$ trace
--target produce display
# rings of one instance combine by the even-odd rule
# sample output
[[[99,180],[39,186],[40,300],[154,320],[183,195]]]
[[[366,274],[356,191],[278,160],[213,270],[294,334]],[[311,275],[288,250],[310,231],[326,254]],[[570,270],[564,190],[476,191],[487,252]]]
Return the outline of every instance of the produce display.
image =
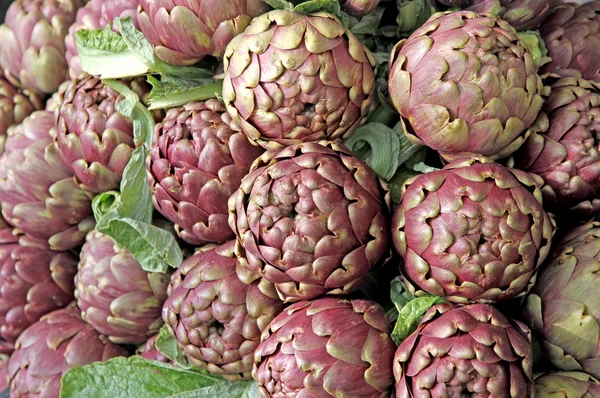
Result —
[[[0,397],[81,398],[470,398],[600,398],[600,0],[10,0],[0,28]]]

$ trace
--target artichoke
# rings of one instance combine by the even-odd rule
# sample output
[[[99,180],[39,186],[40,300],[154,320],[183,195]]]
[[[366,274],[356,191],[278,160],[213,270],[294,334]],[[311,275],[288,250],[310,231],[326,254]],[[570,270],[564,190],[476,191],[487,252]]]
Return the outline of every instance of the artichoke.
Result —
[[[87,193],[76,184],[70,171],[62,162],[56,152],[49,132],[55,124],[54,113],[47,111],[36,111],[19,125],[9,131],[5,152],[0,159],[0,204],[4,218],[21,232],[36,238],[47,240],[52,250],[66,250],[81,245],[85,239],[86,233],[94,227],[94,221],[91,205],[91,195]]]
[[[147,161],[147,178],[153,194],[153,202],[156,209],[175,224],[178,235],[191,244],[200,245],[210,242],[224,242],[236,237],[228,224],[227,200],[239,187],[241,180],[248,172],[253,161],[263,153],[262,149],[252,145],[243,133],[232,129],[231,120],[224,107],[218,100],[212,99],[202,103],[191,103],[179,108],[170,109],[162,123],[156,126],[150,155]]]
[[[399,42],[390,55],[389,91],[392,102],[401,115],[406,134],[413,142],[431,147],[448,160],[480,154],[495,159],[506,157],[518,149],[526,137],[542,106],[542,81],[536,72],[533,56],[509,24],[491,14],[481,15],[467,11],[450,13],[437,13],[407,39]]]
[[[55,252],[48,250],[46,243],[16,235],[11,227],[0,230],[0,333],[7,342],[14,343],[19,335],[28,327],[39,320],[43,315],[66,306],[73,301],[74,284],[73,279],[77,270],[77,258],[68,252]]]
[[[65,309],[54,311],[42,317],[40,321],[29,327],[17,340],[16,349],[9,360],[8,373],[10,382],[11,396],[20,397],[58,397],[61,386],[61,378],[63,373],[72,368],[87,365],[97,361],[105,361],[114,357],[128,355],[124,349],[110,342],[82,320],[76,307],[72,306]]]
[[[536,378],[535,383],[535,389],[536,397],[543,398],[589,398],[600,397],[600,385],[597,380],[584,373],[578,372],[556,372],[543,375]]]
[[[281,299],[288,302],[315,298],[325,294],[345,295],[357,290],[371,268],[387,259],[389,252],[389,217],[390,199],[386,184],[379,180],[372,169],[356,158],[340,143],[323,141],[319,143],[305,143],[285,148],[275,155],[267,152],[253,164],[250,174],[243,179],[240,189],[229,199],[230,224],[238,237],[237,253],[243,266],[259,274],[274,284]]]
[[[75,35],[79,30],[94,30],[103,29],[116,18],[122,18],[131,17],[135,20],[137,13],[138,0],[90,0],[85,7],[80,8],[77,13],[75,22],[69,27],[68,34],[65,39],[66,51],[66,57],[69,67],[69,74],[71,79],[74,80],[79,77],[82,72],[77,50]]]
[[[343,10],[349,14],[356,17],[361,17],[366,15],[370,13],[375,10],[381,0],[339,0],[340,3]]]
[[[58,121],[54,132],[56,149],[66,165],[72,170],[79,184],[83,189],[92,193],[100,193],[119,188],[121,177],[135,147],[132,121],[117,111],[117,105],[124,97],[101,82],[99,78],[91,76],[82,76],[82,78],[72,81],[66,88],[58,113]],[[146,94],[145,77],[128,82],[121,81],[130,86],[141,98]]]
[[[19,124],[28,116],[33,112],[44,108],[44,103],[36,94],[28,94],[18,89],[5,79],[4,75],[0,69],[0,155],[4,149],[4,145],[7,133],[9,127],[15,124]]]
[[[82,318],[99,332],[106,336],[113,342],[118,344],[141,343],[158,332],[162,324],[161,314],[162,306],[167,297],[167,291],[169,276],[163,273],[150,273],[143,270],[140,264],[127,250],[120,248],[112,238],[95,230],[89,233],[81,251],[79,269],[75,278],[77,304],[81,310]]]
[[[405,260],[401,265],[401,271],[412,293],[418,288],[457,303],[476,301],[505,300],[517,296],[530,289],[535,282],[535,272],[548,255],[554,231],[554,223],[542,207],[541,178],[516,169],[510,169],[484,158],[475,157],[471,159],[458,160],[448,165],[442,170],[416,176],[406,181],[402,189],[401,200],[392,220],[392,236],[395,247]]]
[[[260,0],[192,0],[162,1],[140,0],[137,17],[140,29],[153,46],[156,56],[165,62],[175,65],[191,65],[210,55],[220,58],[224,53],[226,47],[233,38],[244,31],[253,18],[265,12],[269,7]]]
[[[585,79],[600,81],[600,33],[600,1],[593,1],[582,5],[575,3],[558,3],[554,5],[544,23],[540,28],[540,33],[545,42],[548,51],[548,55],[552,60],[541,68],[540,73],[551,73],[566,69],[573,69],[579,71]]]
[[[136,352],[136,354],[144,358],[149,360],[153,360],[166,363],[170,363],[170,360],[160,353],[160,351],[155,347],[155,343],[157,339],[158,335],[154,335],[143,344]]]
[[[582,371],[600,379],[600,315],[598,311],[600,307],[600,245],[600,222],[590,222],[569,232],[554,248],[551,258],[539,272],[537,284],[525,301],[525,316],[540,341],[547,357],[557,369],[569,371]]]
[[[84,5],[84,0],[15,0],[8,9],[5,20],[5,24],[0,27],[0,41],[2,48],[0,55],[0,64],[8,80],[16,86],[40,94],[51,94],[57,91],[58,87],[68,76],[68,66],[65,57],[65,38],[68,28],[75,20],[77,9]]]
[[[305,16],[291,11],[275,10],[256,18],[244,33],[233,40],[227,48],[224,58],[225,73],[223,89],[223,98],[229,114],[251,139],[267,147],[328,139],[347,138],[358,128],[372,108],[375,96],[374,59],[368,49],[334,17],[328,14]]]
[[[416,331],[400,344],[394,359],[394,374],[396,381],[396,398],[427,397],[498,397],[525,398],[533,396],[531,333],[524,324],[508,319],[492,306],[484,304],[474,304],[459,308],[447,303],[437,305],[429,309]]]
[[[163,317],[170,332],[177,340],[194,366],[231,378],[249,378],[253,362],[253,353],[259,342],[261,333],[281,310],[283,306],[271,284],[261,281],[258,276],[243,270],[234,254],[234,241],[218,246],[210,245],[198,250],[195,255],[185,261],[173,276],[169,291],[169,297],[163,308]]]
[[[263,333],[261,342],[254,354],[253,378],[258,382],[260,398],[272,397],[389,397],[393,386],[392,361],[396,347],[390,336],[391,328],[381,305],[368,300],[348,300],[333,297],[299,302],[288,307],[274,319]]]
[[[598,139],[600,132],[600,83],[584,80],[578,72],[572,75],[553,79],[552,91],[543,108],[545,113],[540,115],[537,124],[543,134],[532,134],[513,157],[515,167],[541,176],[546,184],[542,190],[546,208],[557,214],[579,220],[586,221],[600,213],[600,143]]]

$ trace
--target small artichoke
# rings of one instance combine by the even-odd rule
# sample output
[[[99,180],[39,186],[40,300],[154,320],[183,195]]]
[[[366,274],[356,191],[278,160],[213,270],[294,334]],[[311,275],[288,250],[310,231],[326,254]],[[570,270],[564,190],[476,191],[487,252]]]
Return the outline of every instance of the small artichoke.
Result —
[[[254,17],[260,15],[268,9],[267,5],[260,0],[188,0],[166,1],[139,0],[140,5],[137,17],[140,29],[144,35],[154,47],[157,57],[166,62],[175,65],[191,65],[210,55],[220,58],[224,53],[226,47],[233,38],[244,31]]]
[[[582,371],[600,379],[600,294],[600,222],[590,222],[569,232],[554,248],[550,259],[539,272],[537,284],[526,300],[524,313],[534,333],[538,337],[547,357],[556,368],[567,371]]]
[[[56,150],[66,164],[73,172],[79,185],[85,190],[92,193],[100,193],[119,188],[121,177],[135,147],[133,135],[133,126],[132,121],[117,111],[117,105],[124,98],[119,93],[102,83],[99,78],[87,75],[73,81],[66,87],[58,113],[58,121],[54,132]],[[121,81],[129,86],[142,98],[146,93],[145,78],[138,78],[130,82]]]
[[[84,0],[15,0],[8,9],[5,20],[5,24],[0,27],[0,41],[2,48],[0,55],[0,65],[9,81],[16,86],[38,94],[51,94],[57,91],[58,87],[68,76],[68,66],[65,57],[65,38],[68,28],[75,20],[77,9],[84,5]]]
[[[600,383],[587,374],[580,372],[555,372],[542,375],[535,379],[535,396],[541,398],[591,398],[600,397]]]
[[[76,45],[75,33],[80,30],[96,30],[103,29],[116,18],[122,18],[131,17],[135,20],[137,16],[137,7],[140,0],[89,0],[85,7],[80,8],[77,13],[75,22],[69,27],[68,34],[65,39],[66,51],[66,57],[69,67],[69,74],[71,79],[74,80],[78,78],[82,72]]]
[[[106,361],[114,357],[128,355],[126,350],[110,342],[82,320],[76,307],[72,306],[65,309],[54,311],[42,317],[40,321],[29,327],[17,340],[16,349],[9,361],[8,375],[10,382],[11,396],[18,397],[59,397],[62,375],[70,368],[84,366],[99,361]]]
[[[44,108],[44,104],[40,97],[34,94],[28,94],[18,89],[5,79],[4,75],[0,68],[0,154],[2,154],[7,133],[9,127],[16,124],[20,124],[23,120],[33,112]]]
[[[508,319],[492,306],[483,304],[476,304],[460,307],[448,303],[437,305],[429,309],[416,331],[400,344],[394,359],[394,374],[396,381],[396,398],[429,397],[496,397],[525,398],[532,397],[533,389],[531,333],[524,324]]]
[[[264,152],[261,148],[253,146],[242,132],[232,129],[231,120],[224,107],[218,100],[212,99],[205,102],[189,103],[183,107],[170,109],[162,122],[156,126],[150,155],[147,160],[147,178],[153,194],[153,202],[156,209],[175,224],[178,235],[186,241],[194,245],[201,245],[212,242],[220,243],[236,237],[228,224],[227,200],[239,188],[241,180],[248,172],[253,161]]]
[[[127,250],[120,248],[112,238],[94,230],[89,233],[81,251],[79,269],[75,278],[75,296],[84,320],[116,344],[141,343],[158,332],[162,324],[161,314],[162,306],[167,297],[169,278],[167,274],[145,272],[139,263]]]
[[[544,205],[553,213],[573,219],[586,221],[600,213],[600,140],[600,83],[586,80],[577,72],[572,76],[552,79],[552,91],[543,108],[545,113],[540,115],[537,124],[541,134],[532,134],[513,157],[515,167],[541,176],[547,184],[543,187]]]
[[[14,343],[19,335],[28,327],[39,320],[43,315],[66,306],[73,301],[73,292],[75,288],[73,280],[77,270],[77,258],[68,252],[54,252],[49,250],[46,243],[22,237],[16,234],[12,228],[0,229],[0,333],[7,342]]]
[[[515,169],[510,169],[484,158],[475,157],[471,159],[458,160],[448,165],[442,170],[416,176],[406,181],[402,189],[401,200],[392,220],[392,235],[395,247],[404,259],[400,269],[411,291],[420,289],[458,303],[505,300],[517,296],[530,289],[535,282],[535,273],[549,253],[552,238],[555,230],[553,221],[543,209],[540,177]]]
[[[258,382],[260,397],[354,397],[389,397],[393,386],[392,361],[396,347],[390,336],[391,328],[381,305],[368,300],[348,300],[330,297],[296,303],[288,307],[274,319],[263,333],[261,342],[254,354],[253,378]]]
[[[283,306],[271,284],[265,283],[257,275],[253,275],[242,268],[234,254],[234,241],[219,246],[209,245],[197,251],[195,255],[185,261],[173,276],[169,291],[169,297],[163,308],[163,317],[170,332],[177,340],[194,366],[231,378],[249,378],[253,362],[253,354],[260,340],[261,333],[281,310]]]
[[[361,17],[366,15],[370,13],[375,10],[381,0],[339,0],[340,3],[343,10],[349,14],[356,17]]]
[[[540,73],[551,73],[566,69],[573,69],[580,72],[585,79],[592,80],[600,82],[600,33],[600,1],[593,1],[582,5],[575,3],[558,3],[553,6],[548,16],[540,28],[540,33],[545,42],[548,51],[548,55],[552,60],[541,68]]]
[[[225,73],[223,91],[223,98],[228,111],[232,118],[251,139],[267,147],[328,139],[347,138],[358,128],[372,108],[375,96],[374,59],[368,49],[334,17],[328,14],[301,15],[292,11],[276,10],[257,17],[244,33],[233,40],[227,48],[224,58]]]
[[[510,25],[492,14],[479,15],[469,11],[450,13],[437,13],[407,39],[399,42],[390,55],[389,91],[392,102],[402,117],[405,133],[413,142],[431,147],[447,160],[476,155],[482,155],[495,159],[507,157],[519,148],[526,137],[542,106],[542,81],[536,72],[533,56]]]
[[[19,125],[10,129],[6,144],[5,152],[0,159],[0,204],[5,220],[27,235],[48,241],[52,250],[67,250],[83,244],[86,233],[94,227],[94,218],[92,214],[91,201],[92,196],[84,191],[75,183],[72,173],[61,160],[55,150],[50,132],[55,124],[54,113],[47,111],[36,111]]]
[[[389,252],[389,217],[390,199],[386,184],[379,180],[371,168],[355,157],[340,143],[323,141],[319,143],[306,143],[288,147],[274,155],[267,152],[253,164],[250,174],[243,179],[240,189],[229,199],[230,224],[238,237],[237,253],[243,266],[259,274],[274,284],[281,299],[288,302],[315,298],[325,294],[345,295],[357,290],[371,268],[387,259]]]

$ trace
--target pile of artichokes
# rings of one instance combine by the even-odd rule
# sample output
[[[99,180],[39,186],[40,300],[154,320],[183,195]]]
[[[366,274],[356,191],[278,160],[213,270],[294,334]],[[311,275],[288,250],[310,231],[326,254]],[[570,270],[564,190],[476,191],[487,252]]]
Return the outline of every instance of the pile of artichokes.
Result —
[[[11,397],[158,397],[364,398],[537,397],[600,398],[600,1],[528,0],[12,0],[0,29],[0,388],[7,388]]]

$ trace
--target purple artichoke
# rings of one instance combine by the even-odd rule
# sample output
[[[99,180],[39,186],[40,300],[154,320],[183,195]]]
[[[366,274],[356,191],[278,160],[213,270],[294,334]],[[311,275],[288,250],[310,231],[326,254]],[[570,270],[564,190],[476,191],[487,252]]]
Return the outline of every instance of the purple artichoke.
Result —
[[[167,297],[167,291],[169,276],[163,273],[151,273],[144,271],[138,261],[127,251],[119,247],[112,238],[94,230],[89,233],[81,251],[79,269],[75,279],[77,304],[81,310],[83,319],[116,344],[141,343],[158,332],[162,324],[161,314],[162,306]]]
[[[314,301],[301,301],[288,307],[274,319],[263,333],[261,342],[254,354],[253,378],[258,382],[260,398],[272,397],[389,397],[393,386],[392,361],[396,347],[390,336],[391,327],[380,304],[366,300],[347,300],[339,298],[322,298]]]
[[[580,372],[555,372],[542,375],[535,380],[535,392],[537,397],[576,398],[589,398],[600,397],[600,383],[587,374]]]
[[[65,57],[66,50],[64,41],[69,27],[75,20],[77,9],[84,5],[84,0],[15,0],[8,9],[5,20],[5,24],[0,27],[0,41],[2,48],[0,55],[0,64],[8,80],[16,86],[40,94],[53,94],[68,75],[67,71],[68,67]]]
[[[356,17],[361,17],[366,15],[370,13],[375,10],[381,0],[339,0],[343,10],[349,14]]]
[[[239,261],[234,254],[234,241],[220,246],[207,246],[185,261],[173,276],[169,291],[169,297],[163,308],[163,317],[170,332],[177,340],[194,366],[231,378],[249,378],[252,367],[253,354],[260,341],[260,334],[281,310],[283,306],[271,284],[261,281],[258,275],[253,275],[240,267]]]
[[[569,371],[582,371],[600,379],[600,294],[600,222],[591,222],[570,231],[554,248],[551,258],[539,272],[537,284],[525,302],[525,316],[541,344],[548,358],[557,369]]]
[[[394,361],[394,374],[396,381],[396,398],[452,397],[498,397],[523,398],[532,397],[533,391],[531,333],[524,324],[507,319],[502,313],[490,305],[476,304],[457,308],[451,304],[440,304],[429,309],[415,332],[402,342],[396,353]]]
[[[358,128],[372,108],[375,94],[374,59],[368,49],[333,16],[326,14],[307,16],[290,11],[276,10],[257,17],[244,33],[231,42],[226,51],[224,59],[225,73],[223,91],[223,98],[229,114],[251,139],[267,147],[288,145],[326,139],[347,138]]]
[[[548,16],[540,28],[540,33],[546,44],[548,55],[553,60],[542,67],[540,73],[551,73],[566,69],[573,69],[579,71],[585,79],[600,81],[600,1],[593,1],[582,5],[575,3],[559,3],[553,6]]]
[[[319,143],[306,143],[288,147],[276,154],[267,153],[255,162],[249,175],[243,179],[240,190],[229,199],[230,224],[238,237],[237,251],[243,266],[259,274],[274,284],[281,299],[288,302],[315,298],[325,294],[345,295],[357,290],[370,269],[387,259],[389,252],[389,217],[390,199],[387,186],[378,179],[373,170],[352,155],[341,143],[323,141]]]
[[[84,76],[71,82],[66,88],[58,113],[55,141],[56,149],[66,165],[73,171],[80,186],[91,193],[100,193],[119,188],[121,177],[135,147],[133,135],[133,122],[116,110],[117,104],[124,98],[115,91],[102,83],[98,77]],[[147,92],[144,78],[138,78],[130,82],[122,81],[127,84],[142,98]]]
[[[169,110],[163,122],[157,125],[154,134],[151,154],[147,159],[148,182],[153,193],[153,201],[155,208],[176,225],[176,231],[181,238],[194,245],[201,245],[210,242],[224,242],[236,237],[228,224],[227,200],[239,188],[241,180],[248,172],[253,161],[262,154],[263,150],[252,145],[243,133],[233,130],[230,117],[225,112],[225,107],[217,100],[213,99],[202,103],[190,103],[183,107]]]
[[[178,0],[174,1],[162,0],[155,1],[145,0],[139,0],[138,22],[141,31],[154,47],[155,54],[162,60],[173,65],[188,65],[196,63],[208,55],[222,57],[226,47],[233,38],[244,31],[253,18],[268,10],[268,6],[260,0]]]
[[[77,270],[77,258],[68,252],[54,252],[49,250],[46,243],[18,236],[11,227],[0,230],[0,333],[7,342],[14,343],[19,335],[28,327],[39,320],[43,315],[66,306],[73,301],[73,292],[75,288],[73,280]]]
[[[9,361],[8,375],[10,380],[11,396],[18,397],[58,397],[61,386],[61,376],[69,369],[90,364],[99,361],[106,361],[114,357],[128,355],[124,349],[110,342],[82,320],[76,307],[71,306],[65,309],[55,311],[46,315],[38,322],[29,327],[17,340],[16,349]]]
[[[406,181],[401,194],[401,201],[392,220],[392,235],[396,249],[405,258],[400,268],[410,290],[420,289],[458,303],[477,301],[483,302],[505,300],[519,295],[530,289],[535,282],[535,272],[548,255],[554,231],[554,223],[542,207],[541,178],[519,170],[506,168],[485,158],[476,158],[454,161],[441,170],[419,175]]]
[[[5,152],[0,159],[0,203],[4,218],[21,232],[36,238],[48,240],[51,250],[66,250],[81,245],[85,239],[85,235],[95,225],[91,207],[91,196],[79,187],[73,179],[73,175],[60,159],[54,148],[50,131],[55,124],[54,114],[48,111],[36,111],[19,125],[10,130],[6,145]]]
[[[546,208],[557,214],[580,220],[586,221],[600,213],[600,140],[600,83],[584,80],[578,72],[571,76],[554,79],[551,94],[542,109],[546,112],[539,117],[537,125],[542,134],[532,134],[523,146],[513,157],[515,167],[541,176],[546,184],[542,190]]]
[[[529,133],[528,129],[536,119],[543,103],[541,95],[543,86],[541,78],[537,75],[532,55],[510,25],[492,14],[479,15],[468,11],[434,14],[427,23],[417,30],[406,40],[400,41],[390,55],[389,91],[392,102],[401,115],[406,134],[413,142],[431,147],[447,160],[476,155],[482,155],[495,159],[506,157],[516,151]]]
[[[65,39],[66,51],[66,57],[69,67],[69,74],[71,79],[74,80],[78,78],[82,72],[81,66],[78,55],[75,36],[76,32],[82,29],[91,30],[96,30],[103,29],[116,18],[123,18],[130,17],[136,20],[137,12],[138,0],[90,0],[85,7],[80,8],[77,13],[75,22],[69,27],[68,34]]]

